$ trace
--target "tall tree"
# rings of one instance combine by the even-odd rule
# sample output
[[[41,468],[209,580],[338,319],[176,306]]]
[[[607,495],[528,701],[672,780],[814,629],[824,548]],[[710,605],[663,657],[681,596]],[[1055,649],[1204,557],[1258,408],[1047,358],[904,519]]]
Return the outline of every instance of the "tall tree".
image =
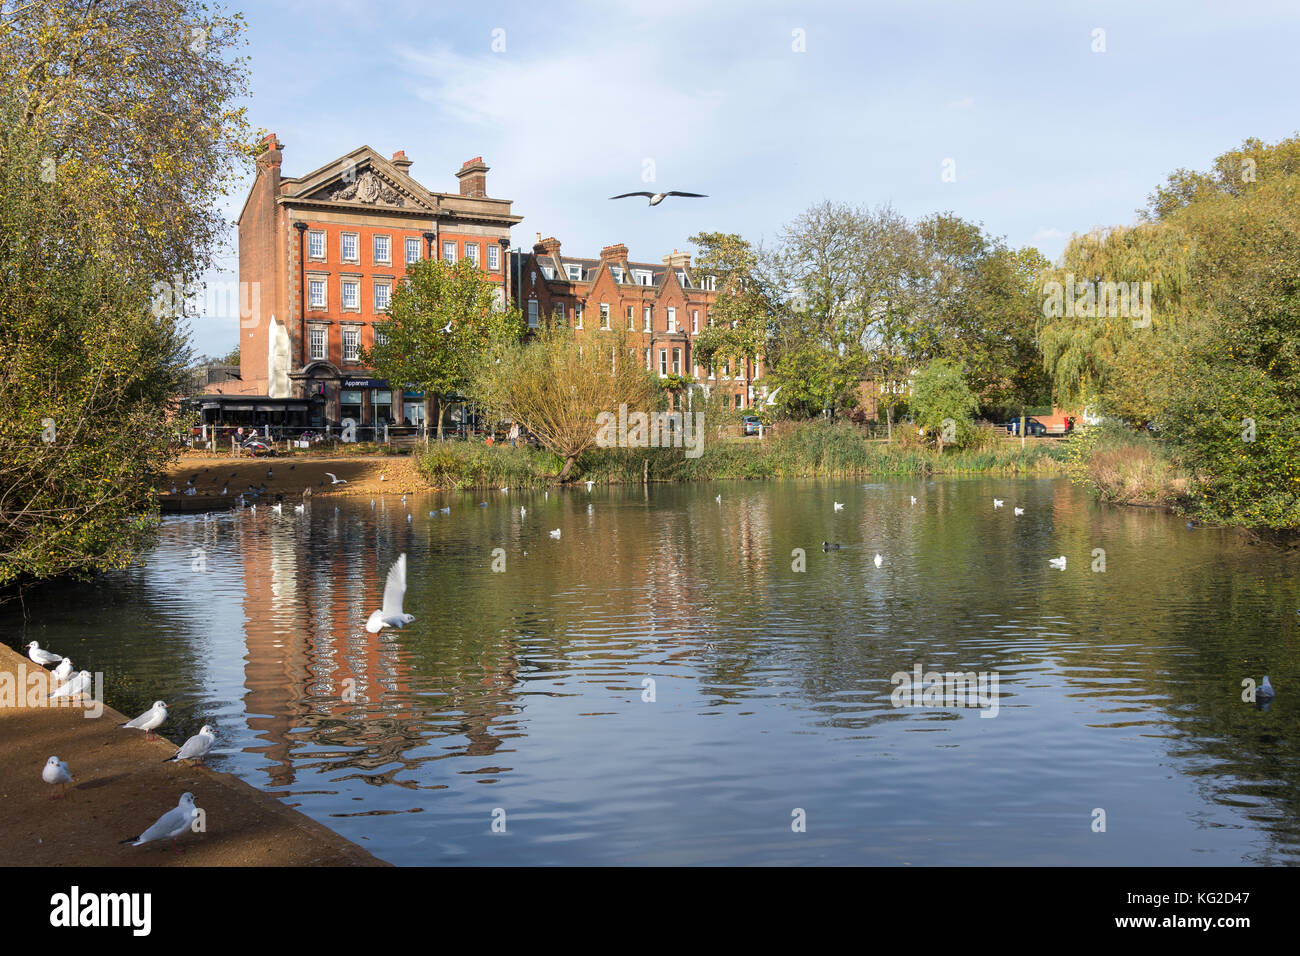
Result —
[[[432,397],[438,439],[442,438],[442,397],[458,393],[469,393],[486,365],[501,357],[504,350],[522,336],[525,327],[517,308],[501,309],[497,297],[498,288],[472,260],[462,259],[453,265],[441,260],[423,260],[409,265],[405,280],[394,293],[383,328],[386,341],[362,352],[362,360],[395,386],[419,389]]]
[[[105,260],[145,282],[166,281],[186,286],[199,278],[228,231],[219,202],[243,177],[254,140],[241,101],[249,95],[247,59],[235,55],[243,41],[243,17],[195,0],[0,0],[0,101],[13,104],[22,123],[46,145],[40,168],[45,179],[57,177],[78,203]]]

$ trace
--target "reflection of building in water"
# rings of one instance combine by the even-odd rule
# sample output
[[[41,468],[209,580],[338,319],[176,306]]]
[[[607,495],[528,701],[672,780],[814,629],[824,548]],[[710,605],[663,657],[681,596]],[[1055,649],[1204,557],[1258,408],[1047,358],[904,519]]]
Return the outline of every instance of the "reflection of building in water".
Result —
[[[240,544],[244,561],[246,630],[245,701],[248,724],[266,744],[249,750],[267,756],[271,787],[292,785],[296,770],[310,767],[351,768],[376,783],[415,763],[404,753],[427,745],[429,737],[444,733],[468,739],[463,754],[479,756],[495,752],[503,741],[501,718],[515,715],[517,662],[515,642],[510,638],[473,646],[471,660],[440,659],[435,672],[420,673],[419,637],[387,630],[373,636],[364,629],[366,614],[382,600],[382,582],[391,553],[376,562],[377,542],[371,529],[361,555],[340,545],[336,518],[308,526],[286,522],[266,534],[242,534]],[[457,597],[439,592],[429,596],[435,606],[426,613],[427,627],[464,612]],[[376,520],[404,526],[403,514]],[[305,746],[312,751],[308,758],[292,752]],[[370,772],[381,767],[391,768],[381,775]]]

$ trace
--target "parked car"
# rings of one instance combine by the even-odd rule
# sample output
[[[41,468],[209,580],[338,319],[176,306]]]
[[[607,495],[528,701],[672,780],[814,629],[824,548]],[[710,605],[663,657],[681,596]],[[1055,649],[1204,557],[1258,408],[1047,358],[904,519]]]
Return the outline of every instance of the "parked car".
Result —
[[[1046,427],[1039,421],[1035,418],[1031,417],[1026,420],[1026,432],[1029,437],[1038,437],[1046,434]],[[1020,418],[1016,418],[1006,423],[1006,429],[1008,433],[1014,436],[1019,436]]]
[[[750,416],[743,417],[743,434],[746,436],[753,435],[757,435],[761,433],[762,420],[757,416]]]

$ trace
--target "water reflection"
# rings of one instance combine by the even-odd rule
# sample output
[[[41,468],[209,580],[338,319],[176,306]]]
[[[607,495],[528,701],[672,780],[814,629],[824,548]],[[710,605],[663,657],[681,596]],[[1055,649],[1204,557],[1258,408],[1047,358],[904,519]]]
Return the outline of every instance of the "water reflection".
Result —
[[[28,602],[29,621],[2,609],[10,645],[36,640],[105,675],[110,705],[134,714],[161,695],[173,706],[167,734],[179,740],[209,721],[221,730],[214,764],[272,792],[393,862],[908,863],[1080,864],[1297,862],[1300,758],[1295,739],[1297,557],[1147,511],[1103,509],[1064,482],[981,480],[921,482],[799,482],[426,497],[370,502],[317,497],[305,518],[267,512],[167,519],[146,568],[106,576],[87,588],[49,588]],[[998,716],[947,706],[893,707],[891,674],[923,669],[998,674]],[[409,627],[372,636],[363,629],[391,561],[407,552]],[[1280,696],[1267,712],[1241,702],[1241,679],[1269,672]],[[807,833],[790,830],[795,807],[807,813]],[[1093,809],[1106,809],[1107,833],[1092,831]],[[504,550],[505,572],[492,572],[493,548]],[[1049,569],[1048,557],[1069,556],[1066,572]],[[504,812],[506,833],[491,832],[495,812]]]

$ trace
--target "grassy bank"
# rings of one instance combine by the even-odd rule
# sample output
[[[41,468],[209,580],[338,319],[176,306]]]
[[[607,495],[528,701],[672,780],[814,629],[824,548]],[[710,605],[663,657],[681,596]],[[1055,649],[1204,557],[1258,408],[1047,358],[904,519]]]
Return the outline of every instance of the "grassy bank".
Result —
[[[844,424],[810,423],[765,437],[705,442],[701,456],[688,459],[680,448],[640,449],[594,449],[579,457],[573,479],[610,483],[806,477],[922,477],[939,474],[1052,474],[1064,471],[1065,448],[1061,445],[1039,443],[1026,446],[994,438],[975,448],[938,452],[931,447],[899,438],[892,443],[866,440],[855,426]],[[418,455],[418,468],[429,482],[439,488],[528,487],[550,484],[563,465],[557,455],[533,448],[488,447],[478,443],[449,442]]]
[[[1074,439],[1068,453],[1068,471],[1073,483],[1089,488],[1103,501],[1120,504],[1155,506],[1179,510],[1189,509],[1193,498],[1193,481],[1174,459],[1165,445],[1150,435],[1125,429],[1097,427]]]

